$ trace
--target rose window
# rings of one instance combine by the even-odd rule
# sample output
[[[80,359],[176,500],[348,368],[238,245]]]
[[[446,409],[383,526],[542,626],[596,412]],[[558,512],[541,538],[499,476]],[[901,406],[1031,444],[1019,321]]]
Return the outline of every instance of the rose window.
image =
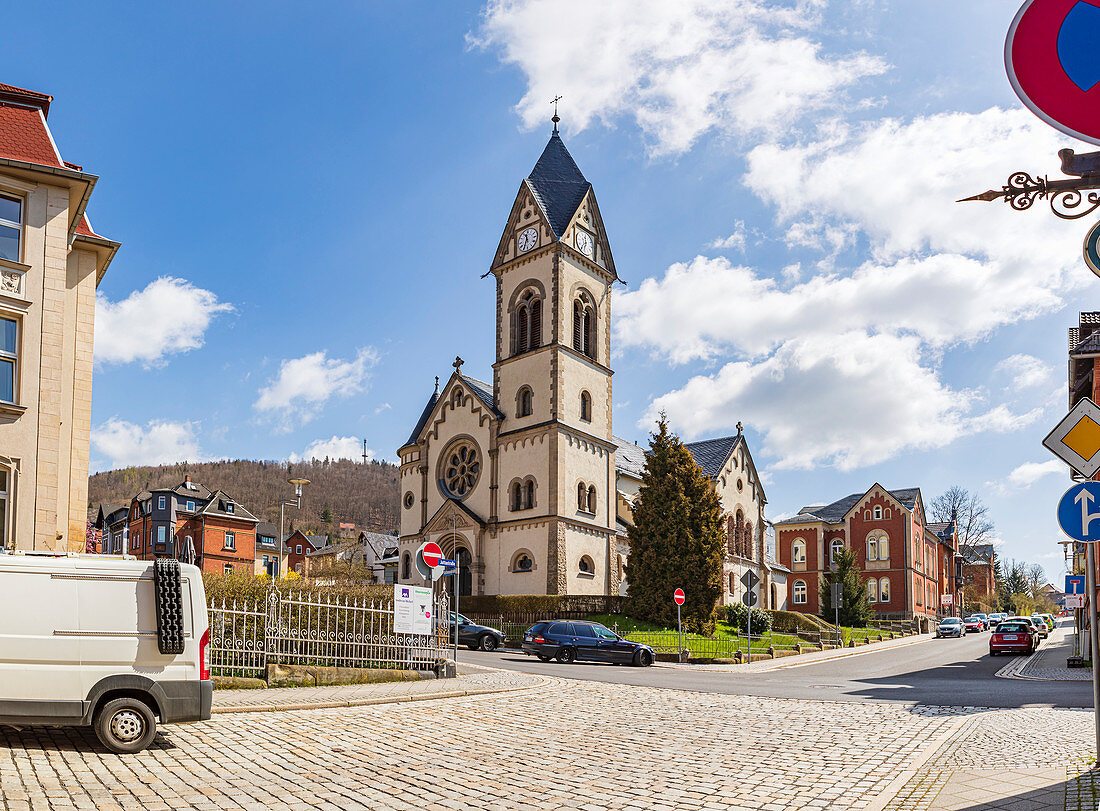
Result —
[[[468,444],[462,444],[448,451],[446,455],[442,478],[445,489],[452,495],[459,498],[463,498],[470,493],[478,481],[481,464],[479,453],[476,448]]]

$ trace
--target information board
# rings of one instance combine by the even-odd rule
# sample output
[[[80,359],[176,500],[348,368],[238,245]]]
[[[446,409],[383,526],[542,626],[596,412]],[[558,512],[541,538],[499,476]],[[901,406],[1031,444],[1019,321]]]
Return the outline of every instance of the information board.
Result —
[[[395,583],[394,590],[394,632],[400,634],[430,635],[433,631],[432,620],[432,589]]]

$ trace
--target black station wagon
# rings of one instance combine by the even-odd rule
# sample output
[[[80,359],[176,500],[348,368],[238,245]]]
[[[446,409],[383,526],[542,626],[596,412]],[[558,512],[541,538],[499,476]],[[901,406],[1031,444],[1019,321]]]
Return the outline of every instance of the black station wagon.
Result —
[[[541,661],[549,661],[554,658],[563,663],[585,660],[648,667],[655,660],[653,649],[646,645],[625,639],[599,623],[561,620],[538,622],[524,633],[522,649],[525,654],[537,656]]]

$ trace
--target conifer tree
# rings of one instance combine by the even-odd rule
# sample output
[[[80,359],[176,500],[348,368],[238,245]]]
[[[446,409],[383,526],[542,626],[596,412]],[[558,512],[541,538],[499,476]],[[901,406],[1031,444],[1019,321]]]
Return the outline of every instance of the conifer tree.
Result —
[[[839,612],[839,622],[844,627],[866,627],[875,613],[869,601],[865,581],[860,577],[854,551],[844,548],[836,552],[834,569],[825,572],[820,589],[821,617],[831,624],[835,622],[837,616],[832,603],[832,583],[837,582],[841,583],[842,602]]]
[[[677,436],[669,432],[666,416],[662,413],[651,439],[640,491],[633,513],[634,525],[630,530],[629,586],[630,610],[636,617],[675,628],[676,608],[672,598],[676,588],[682,588],[686,595],[682,618],[686,629],[708,633],[713,630],[715,610],[722,593],[722,565],[724,554],[724,536],[719,498],[707,477]]]

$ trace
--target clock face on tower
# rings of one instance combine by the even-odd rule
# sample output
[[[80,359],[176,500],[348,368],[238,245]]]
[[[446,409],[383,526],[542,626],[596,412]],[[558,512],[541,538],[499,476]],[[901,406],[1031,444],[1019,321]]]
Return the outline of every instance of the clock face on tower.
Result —
[[[592,236],[587,232],[578,228],[576,231],[575,242],[576,248],[582,253],[591,257],[593,253],[594,244]]]
[[[532,227],[521,232],[518,238],[518,248],[520,252],[525,252],[530,250],[537,244],[538,236],[537,229]]]

